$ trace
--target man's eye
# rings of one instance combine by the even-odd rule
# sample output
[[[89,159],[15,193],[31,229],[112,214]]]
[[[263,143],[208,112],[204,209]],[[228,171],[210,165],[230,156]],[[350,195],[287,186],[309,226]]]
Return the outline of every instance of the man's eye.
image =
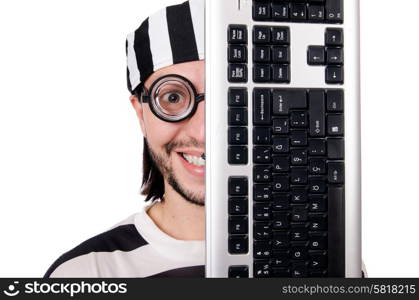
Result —
[[[181,102],[183,97],[180,93],[174,92],[168,92],[170,93],[165,93],[163,96],[163,100],[169,103],[174,104]]]

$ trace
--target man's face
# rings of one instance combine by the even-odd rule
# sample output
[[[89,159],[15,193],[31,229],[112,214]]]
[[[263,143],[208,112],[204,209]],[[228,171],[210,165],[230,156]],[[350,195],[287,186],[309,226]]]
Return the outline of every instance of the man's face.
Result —
[[[166,183],[170,184],[175,190],[188,201],[200,205],[204,205],[205,185],[204,177],[205,173],[205,166],[201,165],[202,160],[199,159],[205,151],[204,118],[204,102],[200,102],[194,115],[188,119],[175,123],[166,122],[156,117],[151,110],[149,104],[145,103],[141,104],[136,100],[131,98],[133,104],[139,118],[142,130],[145,136],[150,149],[151,155],[154,161],[164,177]],[[153,82],[160,77],[169,74],[178,74],[188,79],[195,87],[197,93],[204,93],[204,60],[173,65],[156,71],[145,82],[145,86],[148,91]]]

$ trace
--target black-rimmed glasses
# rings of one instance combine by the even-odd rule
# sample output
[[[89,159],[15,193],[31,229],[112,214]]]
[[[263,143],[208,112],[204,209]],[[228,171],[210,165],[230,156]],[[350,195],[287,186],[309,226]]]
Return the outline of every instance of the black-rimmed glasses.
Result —
[[[179,122],[192,116],[195,112],[199,103],[205,99],[205,93],[197,94],[196,90],[192,83],[186,78],[177,74],[170,74],[158,78],[151,86],[149,91],[143,86],[142,103],[149,103],[152,112],[161,120],[169,122]]]

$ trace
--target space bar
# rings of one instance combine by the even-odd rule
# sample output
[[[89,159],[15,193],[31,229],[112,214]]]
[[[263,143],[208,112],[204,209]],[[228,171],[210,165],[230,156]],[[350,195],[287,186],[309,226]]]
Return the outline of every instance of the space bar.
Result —
[[[345,212],[344,191],[344,187],[340,186],[329,186],[328,193],[328,219],[329,227],[328,250],[328,277],[345,277]]]

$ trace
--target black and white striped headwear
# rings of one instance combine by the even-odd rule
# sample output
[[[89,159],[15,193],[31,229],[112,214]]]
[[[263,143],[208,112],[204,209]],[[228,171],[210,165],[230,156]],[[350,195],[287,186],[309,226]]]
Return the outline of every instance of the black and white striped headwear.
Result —
[[[204,48],[205,0],[190,0],[181,4],[169,6],[155,13],[146,19],[136,31],[128,35],[126,40],[128,88],[131,93],[142,84],[154,71],[167,66],[179,63],[204,59]]]

